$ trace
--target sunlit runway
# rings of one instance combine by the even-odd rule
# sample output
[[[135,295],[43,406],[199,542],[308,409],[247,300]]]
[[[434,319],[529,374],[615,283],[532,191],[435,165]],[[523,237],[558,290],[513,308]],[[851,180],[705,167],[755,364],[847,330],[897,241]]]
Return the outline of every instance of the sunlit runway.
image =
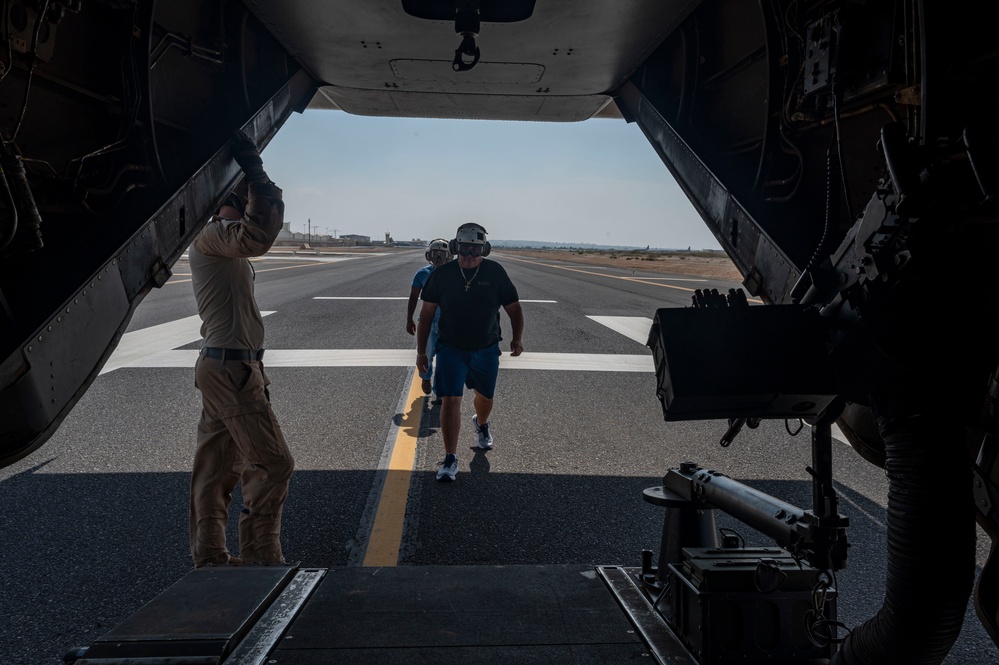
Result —
[[[508,323],[504,314],[504,348],[493,417],[495,448],[487,453],[471,451],[471,404],[464,402],[457,482],[444,486],[433,479],[443,453],[438,412],[415,387],[415,339],[406,333],[406,302],[414,272],[424,264],[422,250],[322,263],[303,257],[271,257],[255,262],[257,298],[266,314],[266,368],[273,405],[297,461],[281,533],[286,555],[304,566],[584,564],[638,565],[642,549],[658,551],[663,512],[642,500],[643,489],[659,484],[666,468],[691,459],[797,505],[809,507],[812,489],[805,468],[811,461],[808,435],[791,437],[782,421],[766,421],[756,430],[745,429],[728,449],[717,445],[727,423],[716,421],[666,423],[656,394],[652,357],[645,343],[656,308],[688,306],[694,288],[739,286],[584,268],[568,270],[497,256],[519,288],[526,320],[523,357],[508,356]],[[173,279],[142,302],[120,344],[96,381],[45,447],[0,472],[6,589],[0,600],[5,657],[16,663],[54,663],[66,649],[102,635],[187,572],[187,492],[200,400],[192,379],[201,334],[185,263],[175,265]],[[849,567],[838,575],[841,619],[854,626],[879,609],[884,581],[885,475],[840,442],[834,442],[835,478],[843,512],[850,517]],[[999,655],[971,611],[960,641],[946,663],[999,662]],[[772,543],[722,515],[718,525],[738,530],[751,543]]]

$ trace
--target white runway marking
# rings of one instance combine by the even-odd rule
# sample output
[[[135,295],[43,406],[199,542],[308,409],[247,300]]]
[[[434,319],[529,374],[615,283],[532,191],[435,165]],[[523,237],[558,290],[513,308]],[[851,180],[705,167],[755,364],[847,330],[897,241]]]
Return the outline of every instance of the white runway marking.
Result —
[[[201,321],[197,315],[125,334],[114,353],[102,370],[102,374],[124,367],[189,368],[194,366],[199,352],[195,349],[174,350],[179,347],[199,341]],[[266,367],[411,367],[415,365],[415,351],[411,349],[267,349],[265,355]],[[505,369],[622,372],[655,372],[651,355],[559,353],[529,352],[512,358],[506,350],[500,359],[500,368]],[[651,321],[640,317],[590,317],[596,319],[612,320],[612,323],[601,322],[621,332],[630,328],[638,329],[651,325]],[[264,311],[262,315],[271,315],[274,311]]]
[[[599,316],[588,316],[588,318],[609,328],[643,345],[646,345],[651,327],[653,322],[651,318],[643,317]]]
[[[572,371],[642,372],[655,372],[652,355],[610,354],[539,353],[526,352],[516,358],[505,354],[500,359],[500,369],[567,370]]]
[[[352,349],[348,350],[268,349],[265,354],[264,363],[267,368],[284,367],[408,367],[415,366],[415,351],[408,349]],[[584,354],[532,353],[527,352],[515,358],[506,353],[500,359],[500,369],[627,372],[654,372],[652,356],[621,354]],[[198,356],[198,350],[164,350],[145,355],[130,362],[119,362],[113,369],[125,367],[188,368],[193,367]]]
[[[708,281],[707,279],[699,278],[689,278],[667,277],[654,277],[642,276],[640,279],[647,281],[659,281],[682,282],[697,282],[702,283]]]
[[[201,320],[197,315],[124,334],[114,353],[102,369],[101,375],[120,368],[193,368],[198,356],[198,350],[172,350],[199,340]],[[289,350],[271,349],[264,354],[266,367],[412,367],[415,363],[415,351],[408,349]],[[622,372],[655,372],[652,355],[614,354],[586,354],[527,352],[518,357],[512,357],[505,351],[500,360],[501,369]],[[653,320],[644,317],[614,317],[588,316],[593,320],[644,345]],[[833,437],[846,443],[846,438],[834,424]],[[263,316],[271,315],[274,311],[262,311]]]
[[[109,372],[121,367],[160,366],[146,364],[150,359],[174,348],[201,340],[201,318],[196,315],[124,334],[116,349],[100,372],[102,374]],[[274,311],[261,311],[262,316],[269,316]],[[198,351],[194,351],[196,357]]]
[[[391,297],[375,296],[355,296],[349,297],[319,296],[313,298],[317,300],[408,300],[408,296],[395,296]],[[554,300],[520,300],[521,303],[558,303]]]

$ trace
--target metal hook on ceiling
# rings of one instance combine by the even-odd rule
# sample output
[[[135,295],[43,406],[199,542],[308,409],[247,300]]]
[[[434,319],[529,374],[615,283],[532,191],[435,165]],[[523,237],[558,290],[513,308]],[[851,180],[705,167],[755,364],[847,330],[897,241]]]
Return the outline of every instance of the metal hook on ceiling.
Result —
[[[456,8],[455,21],[455,33],[463,38],[455,53],[452,67],[454,71],[458,72],[471,70],[480,60],[480,50],[477,46],[475,41],[480,29],[479,9],[463,8]],[[470,62],[466,57],[472,58]]]

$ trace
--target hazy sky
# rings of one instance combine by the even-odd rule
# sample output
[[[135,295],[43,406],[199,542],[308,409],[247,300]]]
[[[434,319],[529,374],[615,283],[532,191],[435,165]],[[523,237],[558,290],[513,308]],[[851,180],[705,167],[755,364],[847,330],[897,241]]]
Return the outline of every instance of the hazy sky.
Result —
[[[574,123],[434,120],[360,117],[337,111],[312,110],[293,115],[262,153],[267,173],[284,191],[287,218],[293,231],[305,231],[307,219],[311,219],[313,232],[367,235],[381,240],[387,230],[397,240],[451,238],[459,225],[469,220],[482,224],[494,239],[705,249],[721,248],[636,125],[613,119],[595,119]]]

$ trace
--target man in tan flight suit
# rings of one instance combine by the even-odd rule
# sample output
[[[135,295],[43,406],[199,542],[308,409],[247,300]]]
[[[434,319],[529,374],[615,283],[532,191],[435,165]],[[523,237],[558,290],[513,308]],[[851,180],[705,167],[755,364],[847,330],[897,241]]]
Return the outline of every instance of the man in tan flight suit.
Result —
[[[255,143],[240,131],[232,140],[233,157],[243,170],[247,197],[232,193],[193,241],[189,253],[192,281],[202,325],[203,346],[196,364],[195,380],[203,401],[191,482],[190,507],[190,549],[195,566],[249,563],[284,563],[280,540],[281,515],[295,463],[270,404],[263,364],[264,324],[254,296],[254,272],[248,258],[267,253],[282,227],[284,210],[281,190],[266,176]],[[226,543],[226,525],[232,492],[238,482],[242,482],[243,509],[239,519],[239,558],[229,555]]]

